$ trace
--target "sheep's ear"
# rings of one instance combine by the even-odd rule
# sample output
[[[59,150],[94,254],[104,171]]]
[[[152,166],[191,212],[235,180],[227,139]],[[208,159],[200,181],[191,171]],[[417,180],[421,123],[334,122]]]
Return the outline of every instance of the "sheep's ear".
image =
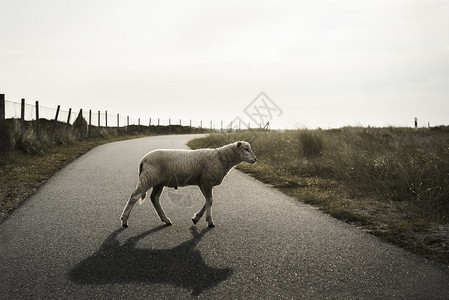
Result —
[[[242,143],[241,142],[237,142],[237,148],[240,149],[242,145]]]

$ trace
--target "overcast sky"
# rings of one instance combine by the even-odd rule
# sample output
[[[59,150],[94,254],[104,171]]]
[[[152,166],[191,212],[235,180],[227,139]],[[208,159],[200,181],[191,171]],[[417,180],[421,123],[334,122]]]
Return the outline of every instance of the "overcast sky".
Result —
[[[136,117],[212,121],[217,125],[221,120],[228,122],[238,118],[247,123],[258,112],[264,121],[271,121],[272,128],[317,127],[326,128],[350,125],[392,126],[412,126],[416,116],[421,126],[449,124],[449,1],[413,0],[369,0],[225,1],[162,1],[132,0],[122,1],[72,0],[0,0],[0,93],[6,94],[6,100],[19,102],[22,97],[31,103],[38,99],[43,106],[79,109],[106,110]],[[263,91],[269,99],[255,99]]]

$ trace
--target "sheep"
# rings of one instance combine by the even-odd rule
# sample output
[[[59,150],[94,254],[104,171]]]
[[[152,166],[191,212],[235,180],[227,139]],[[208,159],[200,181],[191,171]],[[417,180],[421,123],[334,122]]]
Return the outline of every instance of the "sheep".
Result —
[[[206,220],[209,227],[215,227],[211,214],[212,194],[213,187],[220,184],[231,168],[243,161],[252,164],[256,163],[256,157],[253,152],[249,143],[244,141],[239,141],[214,149],[182,150],[171,150],[163,149],[151,151],[142,158],[139,165],[138,180],[136,188],[129,198],[121,216],[121,223],[124,228],[128,227],[128,219],[131,211],[137,200],[144,201],[149,189],[153,187],[150,198],[155,209],[162,222],[169,226],[173,224],[166,215],[159,202],[160,196],[165,186],[177,189],[179,186],[198,185],[206,201],[205,205],[192,217],[192,222],[196,225],[206,211]]]

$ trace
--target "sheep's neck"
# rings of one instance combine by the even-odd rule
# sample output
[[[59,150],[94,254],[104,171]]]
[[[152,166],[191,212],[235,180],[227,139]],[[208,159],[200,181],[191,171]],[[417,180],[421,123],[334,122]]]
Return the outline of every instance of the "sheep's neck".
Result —
[[[226,151],[229,149],[219,149],[218,152],[220,159],[220,160],[226,171],[226,173],[234,166],[241,162],[240,159],[236,158],[234,154],[235,153],[227,153],[230,151]]]

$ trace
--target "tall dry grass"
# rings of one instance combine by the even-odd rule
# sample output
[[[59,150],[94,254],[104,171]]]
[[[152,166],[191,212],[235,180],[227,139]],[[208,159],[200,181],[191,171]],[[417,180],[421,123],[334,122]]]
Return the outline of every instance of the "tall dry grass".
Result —
[[[250,142],[258,158],[259,178],[273,182],[273,177],[280,179],[287,186],[301,186],[301,178],[316,177],[335,180],[345,186],[349,192],[356,197],[370,196],[386,201],[406,202],[419,213],[419,217],[446,223],[449,218],[449,127],[440,127],[428,129],[394,128],[362,128],[346,127],[334,130],[295,130],[279,132],[275,131],[247,131],[229,134],[213,134],[200,143],[193,141],[190,145],[215,147],[238,140],[246,140]]]

